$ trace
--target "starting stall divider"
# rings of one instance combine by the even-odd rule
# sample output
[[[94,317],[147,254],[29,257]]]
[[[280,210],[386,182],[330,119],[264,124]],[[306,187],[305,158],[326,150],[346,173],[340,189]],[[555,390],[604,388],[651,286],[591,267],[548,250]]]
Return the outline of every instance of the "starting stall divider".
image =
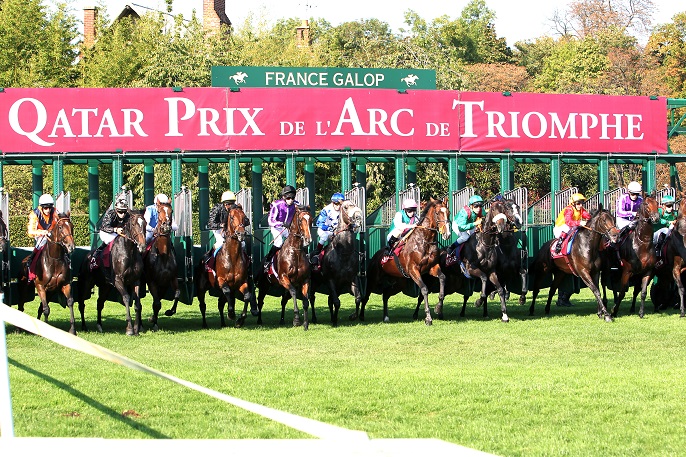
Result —
[[[363,296],[366,292],[366,287],[367,255],[366,251],[367,245],[366,239],[367,235],[367,222],[365,217],[363,217],[360,231],[357,238],[358,244],[359,261],[358,262],[358,275],[361,279],[360,282],[361,292]],[[361,209],[363,215],[366,215],[366,189],[358,183],[354,183],[352,188],[344,192],[344,197]]]
[[[196,262],[196,257],[199,260],[203,253],[198,252],[195,256],[193,241],[192,218],[193,213],[192,204],[192,195],[189,188],[182,186],[180,191],[174,195],[173,202],[173,219],[176,223],[178,228],[173,237],[173,243],[179,276],[178,279],[181,292],[179,301],[187,305],[191,305],[194,297],[194,266]],[[165,298],[169,300],[173,300],[173,290],[168,290]]]
[[[1,216],[7,230],[7,233],[0,233],[0,238],[4,238],[4,243],[1,239],[0,242],[4,244],[4,248],[0,254],[0,291],[4,296],[3,301],[6,303],[11,303],[11,295],[10,286],[11,278],[10,269],[11,247],[11,242],[9,228],[9,194],[0,187],[0,206]]]

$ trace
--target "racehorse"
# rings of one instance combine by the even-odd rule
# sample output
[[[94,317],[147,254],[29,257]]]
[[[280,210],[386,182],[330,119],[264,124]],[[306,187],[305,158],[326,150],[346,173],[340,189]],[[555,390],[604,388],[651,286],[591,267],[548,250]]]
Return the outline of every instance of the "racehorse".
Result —
[[[43,248],[36,254],[38,258],[34,259],[36,278],[32,281],[28,280],[28,257],[22,261],[22,275],[18,278],[17,285],[19,300],[18,310],[22,311],[29,294],[32,293],[34,287],[41,300],[37,316],[39,320],[42,314],[47,323],[50,312],[48,294],[55,292],[61,292],[60,303],[64,299],[63,307],[69,307],[70,315],[70,326],[69,333],[76,335],[74,312],[73,306],[71,261],[70,256],[75,247],[73,235],[73,226],[69,214],[59,213],[55,223],[47,236],[47,241]],[[83,311],[81,311],[82,330],[86,330],[86,326]]]
[[[653,270],[656,260],[653,243],[653,224],[658,222],[659,217],[657,200],[652,195],[645,198],[639,207],[636,216],[637,224],[635,229],[629,233],[625,239],[620,241],[618,249],[622,263],[620,269],[615,271],[610,269],[611,264],[616,263],[616,253],[613,249],[603,251],[602,255],[604,268],[601,277],[603,285],[603,301],[607,306],[606,289],[608,284],[612,284],[614,292],[614,305],[611,312],[611,317],[616,317],[621,303],[624,298],[629,285],[629,281],[633,278],[640,278],[641,284],[641,303],[639,311],[639,317],[644,318],[645,299],[648,289],[648,284],[654,275]],[[635,301],[638,294],[638,284],[634,288],[632,304],[632,311],[635,306]]]
[[[464,317],[467,302],[472,293],[470,281],[464,275],[461,271],[458,263],[448,265],[446,261],[448,257],[447,248],[439,249],[437,265],[424,275],[423,279],[430,292],[438,292],[438,302],[434,308],[434,312],[437,318],[441,320],[444,319],[443,309],[445,296],[452,294],[458,293],[463,295],[463,307],[460,316]],[[417,298],[417,304],[412,318],[418,319],[419,309],[423,298],[420,294]]]
[[[431,198],[429,202],[422,202],[421,207],[422,212],[417,226],[407,232],[399,242],[391,255],[391,259],[382,264],[382,260],[385,256],[385,248],[380,249],[373,257],[369,265],[367,289],[359,307],[351,317],[352,321],[357,318],[364,321],[364,309],[372,293],[381,294],[383,299],[383,322],[390,322],[388,315],[388,299],[404,289],[411,279],[420,289],[424,301],[425,319],[425,325],[432,325],[432,319],[428,298],[429,290],[421,276],[433,270],[436,275],[440,269],[435,269],[438,259],[437,238],[439,234],[446,240],[450,237],[451,232],[449,224],[450,214],[447,204],[447,198],[443,200],[438,200]],[[401,251],[396,254],[398,247]]]
[[[293,326],[301,326],[300,313],[297,303],[297,299],[299,295],[303,303],[303,327],[306,331],[309,327],[308,311],[311,276],[309,260],[304,248],[311,243],[310,222],[311,218],[308,207],[297,207],[289,228],[289,233],[281,248],[274,256],[273,261],[276,271],[272,273],[261,272],[257,279],[259,291],[258,300],[258,325],[262,324],[261,313],[264,302],[264,298],[269,291],[271,285],[276,285],[283,289],[279,294],[282,298],[281,324],[284,324],[285,310],[285,305],[288,299],[287,291],[293,300],[294,313]]]
[[[149,248],[143,257],[144,273],[145,280],[153,299],[153,315],[151,321],[153,330],[158,330],[158,317],[161,306],[161,298],[170,287],[174,292],[172,309],[176,307],[180,296],[177,274],[177,264],[171,238],[172,222],[172,208],[170,203],[157,203],[158,222],[153,232],[153,236]]]
[[[507,275],[519,270],[520,264],[520,256],[517,250],[517,239],[513,236],[512,207],[501,200],[491,203],[482,228],[466,241],[462,250],[462,258],[466,269],[470,276],[481,279],[481,289],[480,296],[475,303],[476,307],[484,306],[484,317],[488,317],[487,303],[489,282],[494,287],[500,298],[502,315],[500,321],[509,322],[506,305],[507,295],[504,285],[507,280]],[[522,280],[525,284],[525,275]],[[526,290],[525,285],[522,290]]]
[[[360,230],[364,216],[361,209],[349,200],[344,200],[341,205],[340,214],[340,222],[329,243],[324,250],[324,254],[320,262],[321,270],[312,273],[312,294],[311,298],[312,312],[311,323],[316,323],[315,304],[315,292],[328,293],[328,304],[330,312],[332,325],[337,326],[339,309],[341,304],[339,296],[342,291],[349,289],[355,298],[356,307],[358,307],[361,299],[361,288],[358,274],[359,268],[359,251],[356,245],[356,233]]]
[[[106,300],[113,286],[119,293],[126,310],[126,318],[127,324],[126,335],[137,335],[142,331],[141,308],[139,293],[139,287],[143,272],[143,264],[142,255],[146,248],[145,236],[146,228],[146,222],[140,211],[129,211],[129,219],[124,228],[123,234],[116,237],[111,243],[111,265],[112,277],[107,277],[102,267],[91,272],[89,266],[93,253],[89,254],[82,264],[79,276],[79,307],[81,311],[85,306],[85,300],[89,298],[93,285],[98,286],[99,291],[97,303],[97,330],[102,333],[102,311]],[[133,303],[135,311],[135,322],[132,322],[130,307]]]
[[[222,327],[226,326],[224,315],[224,305],[228,302],[228,318],[232,320],[236,319],[235,308],[235,294],[239,291],[244,297],[244,307],[240,317],[236,320],[235,327],[242,327],[246,318],[248,302],[254,302],[254,291],[250,284],[249,269],[249,261],[243,254],[242,244],[246,238],[246,232],[244,222],[246,215],[240,205],[235,205],[229,209],[224,225],[224,242],[216,256],[215,271],[206,271],[205,262],[201,262],[196,269],[195,280],[195,286],[202,316],[202,327],[207,329],[205,294],[210,288],[219,288],[222,292],[218,300],[218,308],[220,315]]]
[[[533,295],[529,312],[530,316],[534,314],[535,302],[544,280],[548,274],[553,273],[553,278],[545,310],[547,316],[550,312],[551,300],[565,276],[571,274],[578,276],[594,294],[598,303],[597,312],[598,316],[604,318],[606,322],[611,322],[612,318],[604,305],[598,286],[602,262],[599,253],[604,240],[615,244],[618,239],[619,231],[615,225],[615,220],[611,213],[599,205],[598,209],[592,213],[592,217],[587,226],[579,226],[575,236],[572,232],[567,236],[570,240],[574,237],[570,254],[553,260],[550,251],[555,238],[543,244],[535,258],[530,271],[533,277],[531,290]]]

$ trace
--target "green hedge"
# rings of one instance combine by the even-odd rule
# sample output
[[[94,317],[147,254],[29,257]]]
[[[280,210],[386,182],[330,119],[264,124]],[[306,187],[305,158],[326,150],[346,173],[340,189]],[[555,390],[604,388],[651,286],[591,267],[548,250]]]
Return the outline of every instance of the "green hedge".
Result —
[[[34,242],[27,234],[28,216],[11,216],[9,219],[9,226],[11,246],[33,246]],[[76,246],[90,246],[89,225],[89,218],[87,214],[72,214],[71,219],[74,226],[74,238]],[[193,244],[200,244],[199,215],[194,213],[193,218]]]

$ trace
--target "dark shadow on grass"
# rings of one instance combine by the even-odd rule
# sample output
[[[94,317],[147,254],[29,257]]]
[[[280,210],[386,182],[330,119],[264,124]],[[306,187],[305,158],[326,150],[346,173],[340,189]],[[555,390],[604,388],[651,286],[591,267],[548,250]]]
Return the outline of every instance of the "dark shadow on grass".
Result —
[[[127,417],[79,391],[63,382],[43,373],[37,371],[32,368],[22,364],[11,358],[8,358],[10,364],[24,371],[52,384],[71,395],[78,400],[83,402],[94,408],[113,419],[121,422],[132,428],[145,434],[151,438],[162,439],[169,439],[170,437],[146,426]]]

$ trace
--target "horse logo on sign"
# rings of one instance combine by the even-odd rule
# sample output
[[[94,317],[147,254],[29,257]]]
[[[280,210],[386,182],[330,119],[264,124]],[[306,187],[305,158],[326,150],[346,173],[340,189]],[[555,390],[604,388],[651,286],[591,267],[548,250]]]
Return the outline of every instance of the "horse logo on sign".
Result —
[[[405,82],[408,87],[416,85],[416,81],[419,79],[419,76],[412,74],[407,74],[409,75],[401,79],[401,81]]]
[[[236,84],[241,84],[245,83],[245,79],[249,76],[244,72],[240,71],[228,78],[233,79]]]

